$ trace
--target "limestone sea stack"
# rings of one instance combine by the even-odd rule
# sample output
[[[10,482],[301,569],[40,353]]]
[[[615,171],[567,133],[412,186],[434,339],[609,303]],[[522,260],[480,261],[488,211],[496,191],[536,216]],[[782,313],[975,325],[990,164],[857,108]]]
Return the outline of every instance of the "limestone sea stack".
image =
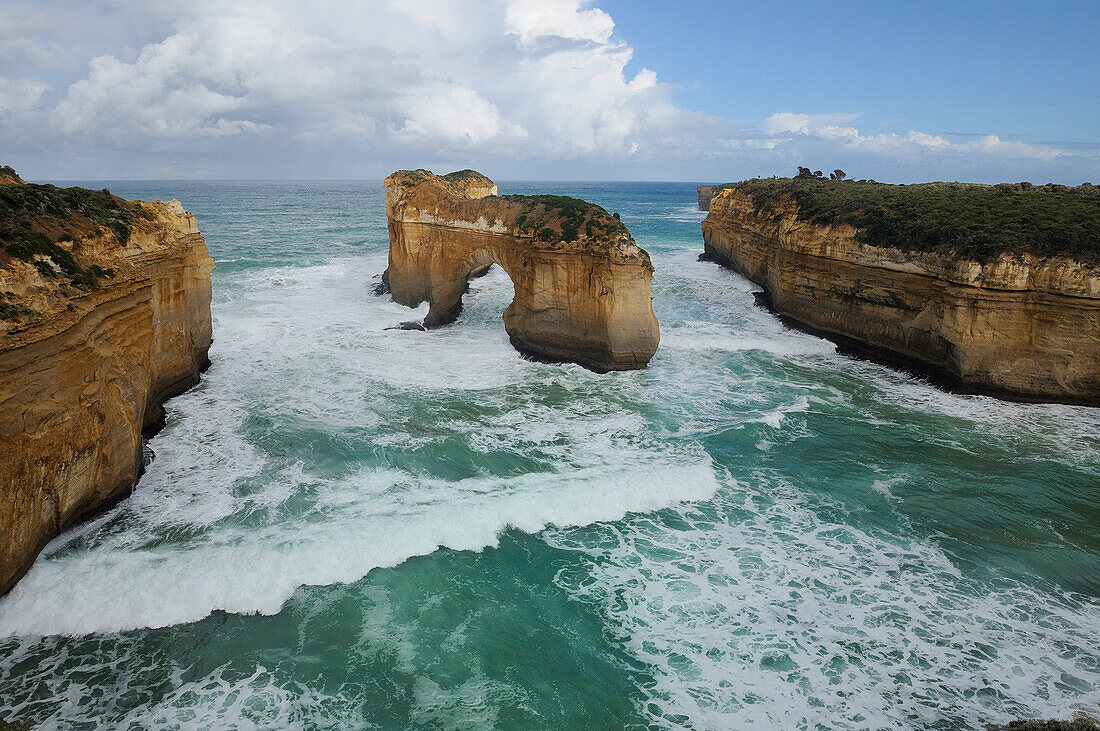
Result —
[[[658,321],[653,313],[650,287],[653,270],[648,254],[638,246],[620,220],[600,207],[575,198],[550,195],[497,195],[497,186],[485,176],[469,170],[438,176],[426,170],[398,171],[385,179],[390,248],[385,280],[395,301],[413,308],[426,300],[431,306],[423,325],[430,329],[456,320],[469,279],[497,263],[511,276],[516,296],[504,313],[505,328],[515,349],[538,360],[575,362],[598,372],[644,368],[655,352],[659,341]]]
[[[57,534],[128,493],[143,467],[142,433],[155,429],[163,417],[162,402],[197,383],[211,342],[211,272],[215,266],[193,217],[177,202],[126,202],[103,191],[25,184],[15,179],[0,183],[0,445],[0,594],[6,593],[31,565],[39,551]]]
[[[775,310],[795,325],[908,369],[930,373],[961,389],[1013,399],[1100,405],[1100,190],[1087,184],[1073,189],[1064,186],[931,184],[895,186],[865,181],[776,179],[747,181],[719,192],[710,202],[710,211],[702,226],[706,254],[740,272],[762,287]]]

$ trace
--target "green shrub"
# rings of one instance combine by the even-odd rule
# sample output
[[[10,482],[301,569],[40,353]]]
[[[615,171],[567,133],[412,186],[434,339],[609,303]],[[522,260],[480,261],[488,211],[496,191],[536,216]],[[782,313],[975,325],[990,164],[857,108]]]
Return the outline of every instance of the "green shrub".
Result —
[[[563,221],[561,225],[561,241],[570,242],[577,240],[578,236],[578,225],[576,221],[572,220]]]
[[[602,207],[580,199],[566,196],[546,194],[532,195],[511,194],[502,196],[504,200],[523,203],[525,207],[524,212],[517,218],[516,225],[521,228],[527,226],[537,231],[536,238],[541,241],[550,242],[559,236],[554,229],[560,229],[560,240],[566,243],[576,242],[582,229],[590,240],[602,234],[613,240],[628,232],[615,213],[613,217]]]
[[[46,256],[58,266],[64,275],[68,276],[73,284],[84,289],[92,287],[99,278],[115,276],[114,270],[94,265],[87,270],[80,267],[71,254],[38,231],[23,230],[19,234],[17,243],[9,244],[5,249],[9,255],[31,263],[45,276],[57,276],[55,271],[47,262],[34,258],[39,255]]]
[[[95,191],[79,187],[61,188],[52,185],[22,184],[0,184],[0,227],[10,227],[29,228],[32,220],[48,226],[72,226],[74,216],[81,216],[91,222],[95,228],[104,227],[113,231],[121,244],[125,245],[129,239],[134,221],[145,214],[139,205],[118,199],[111,195],[107,189]]]
[[[987,261],[1003,253],[1031,253],[1041,256],[1065,255],[1100,264],[1100,188],[1087,184],[1075,188],[1051,184],[1036,186],[1029,183],[990,185],[950,183],[892,185],[867,181],[841,181],[811,177],[756,179],[728,185],[751,195],[757,213],[764,213],[784,198],[796,203],[799,219],[822,225],[847,223],[858,230],[857,239],[863,243],[909,251],[939,252]]]

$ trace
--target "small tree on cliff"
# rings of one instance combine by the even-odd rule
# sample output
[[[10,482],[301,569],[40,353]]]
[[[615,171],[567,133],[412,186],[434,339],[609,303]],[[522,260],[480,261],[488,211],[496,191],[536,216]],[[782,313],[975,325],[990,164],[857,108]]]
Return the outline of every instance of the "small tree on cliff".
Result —
[[[814,176],[810,169],[802,166],[798,166],[798,173],[796,177],[801,178],[809,178]]]
[[[844,171],[840,169],[836,169],[830,175],[830,179],[836,181],[841,181],[845,179],[847,175]]]

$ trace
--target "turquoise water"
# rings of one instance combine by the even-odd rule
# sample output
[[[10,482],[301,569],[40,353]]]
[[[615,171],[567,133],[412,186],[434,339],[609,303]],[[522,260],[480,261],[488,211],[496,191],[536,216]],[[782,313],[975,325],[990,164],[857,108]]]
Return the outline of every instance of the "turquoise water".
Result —
[[[693,186],[677,184],[503,184],[502,192],[548,191],[581,196],[619,212],[656,266],[653,295],[663,341],[648,371],[598,375],[574,366],[525,362],[509,346],[500,318],[513,290],[500,269],[474,282],[459,322],[431,333],[384,330],[417,314],[370,292],[387,259],[383,195],[377,183],[110,183],[125,198],[179,198],[196,214],[218,266],[214,279],[212,366],[199,387],[170,402],[168,426],[150,443],[157,456],[132,496],[107,514],[55,540],[0,607],[0,718],[31,721],[45,728],[978,728],[1020,717],[1100,712],[1100,410],[953,395],[886,368],[841,355],[825,340],[788,330],[753,304],[752,284],[696,257],[702,248]]]

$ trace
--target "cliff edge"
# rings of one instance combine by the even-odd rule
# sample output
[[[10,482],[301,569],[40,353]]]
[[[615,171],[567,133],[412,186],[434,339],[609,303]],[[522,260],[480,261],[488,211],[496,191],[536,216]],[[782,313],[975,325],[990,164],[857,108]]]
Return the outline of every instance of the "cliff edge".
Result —
[[[731,184],[723,185],[702,185],[697,187],[698,201],[698,206],[701,211],[709,211],[711,201],[718,192],[727,187],[731,187]]]
[[[794,324],[894,364],[935,375],[961,389],[1013,399],[1100,405],[1100,243],[1096,230],[1100,221],[1100,197],[1094,187],[935,184],[896,186],[864,182],[780,179],[747,181],[715,194],[702,227],[706,254],[740,272],[763,288],[776,311]]]
[[[56,535],[128,493],[143,467],[142,432],[154,430],[163,418],[162,402],[197,383],[211,340],[211,272],[215,266],[193,217],[178,201],[128,202],[102,191],[7,182],[0,184],[0,444],[0,595],[7,592],[30,567],[40,550]]]
[[[653,313],[650,289],[653,270],[648,254],[638,247],[621,221],[596,205],[559,195],[497,196],[497,187],[486,177],[468,169],[441,177],[424,170],[397,172],[385,179],[390,248],[385,280],[395,301],[413,308],[426,300],[431,306],[423,325],[431,329],[455,320],[469,279],[496,263],[511,276],[516,296],[502,316],[512,343],[520,352],[537,359],[575,362],[598,372],[644,368],[656,350],[659,340],[658,322]]]

